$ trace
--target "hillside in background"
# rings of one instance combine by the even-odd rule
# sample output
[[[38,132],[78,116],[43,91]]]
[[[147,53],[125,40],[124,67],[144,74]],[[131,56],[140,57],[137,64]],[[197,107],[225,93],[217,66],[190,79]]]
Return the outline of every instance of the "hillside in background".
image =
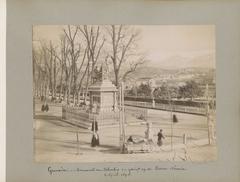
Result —
[[[215,68],[215,59],[213,54],[205,54],[207,55],[196,56],[192,58],[190,57],[186,57],[178,55],[174,55],[156,63],[154,64],[157,66],[164,69],[174,69],[193,68]]]
[[[215,78],[215,69],[211,68],[203,68],[191,67],[187,68],[171,69],[163,69],[156,67],[145,66],[145,67],[140,68],[129,77],[129,82],[133,82],[142,78],[153,78],[155,79],[157,84],[159,84],[165,81],[167,81],[170,83],[176,83],[185,82],[189,80],[194,80],[199,83],[208,83],[210,84],[214,82]]]

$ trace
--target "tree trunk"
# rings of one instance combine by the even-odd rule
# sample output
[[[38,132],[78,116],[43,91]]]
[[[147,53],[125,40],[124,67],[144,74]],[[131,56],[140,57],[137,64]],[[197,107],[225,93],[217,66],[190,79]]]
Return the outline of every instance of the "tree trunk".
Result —
[[[117,70],[115,70],[115,85],[118,89],[119,83],[119,71]]]
[[[67,97],[67,104],[71,103],[70,102],[71,96],[71,84],[68,84],[68,88]]]
[[[61,69],[60,82],[60,86],[59,97],[62,98],[63,90],[63,69]]]
[[[76,100],[77,104],[81,103],[79,101],[79,96],[80,98],[79,93],[78,91]]]
[[[53,96],[55,99],[56,95],[56,75],[57,77],[56,72],[56,58],[54,58],[54,64],[53,77]]]
[[[86,84],[84,96],[84,101],[86,104],[87,95],[88,89],[89,81],[91,74],[90,76],[90,71],[88,67],[87,83]]]
[[[71,89],[72,85],[72,81],[73,79],[71,75],[70,82],[68,85],[68,91],[67,102],[70,103],[71,103],[71,95],[72,87]]]
[[[64,95],[64,99],[67,103],[68,102],[67,98],[68,100],[67,94],[68,96],[68,77],[66,76],[65,80],[65,84]]]

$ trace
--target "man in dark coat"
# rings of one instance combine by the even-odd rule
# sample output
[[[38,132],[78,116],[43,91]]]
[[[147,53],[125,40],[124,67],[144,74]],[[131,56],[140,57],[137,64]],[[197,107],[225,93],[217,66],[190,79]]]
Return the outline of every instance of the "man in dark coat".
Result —
[[[158,134],[158,143],[157,141],[158,146],[162,146],[163,142],[162,143],[162,139],[165,139],[164,135],[162,134],[162,130],[161,128]]]
[[[177,117],[174,113],[173,115],[173,123],[177,123],[178,121]]]

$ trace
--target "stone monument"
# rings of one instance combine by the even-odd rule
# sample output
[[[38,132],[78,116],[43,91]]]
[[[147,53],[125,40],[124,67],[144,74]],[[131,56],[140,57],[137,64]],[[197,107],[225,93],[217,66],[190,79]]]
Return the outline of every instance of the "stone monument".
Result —
[[[97,78],[95,83],[92,84],[89,88],[90,109],[90,113],[95,116],[94,117],[100,127],[102,126],[118,124],[119,113],[118,112],[117,93],[118,91],[115,85],[113,85],[108,76],[108,69],[106,63],[103,63],[100,70],[100,74],[98,76],[102,77],[101,78]]]
[[[109,79],[108,76],[108,71],[106,63],[101,66],[101,79],[96,79],[99,81],[97,81],[89,87],[89,91],[90,103],[91,112],[94,113],[111,112],[115,112],[117,108],[117,90],[116,88]]]
[[[92,123],[97,121],[99,128],[104,126],[115,125],[119,125],[119,112],[117,100],[117,95],[118,91],[117,89],[108,78],[108,71],[107,67],[104,63],[100,69],[93,79],[93,84],[88,88],[89,94],[89,99],[90,101],[89,108],[86,110],[80,108],[76,108],[65,106],[63,106],[62,116],[63,120],[67,120],[69,122],[82,127],[85,128],[91,129]]]

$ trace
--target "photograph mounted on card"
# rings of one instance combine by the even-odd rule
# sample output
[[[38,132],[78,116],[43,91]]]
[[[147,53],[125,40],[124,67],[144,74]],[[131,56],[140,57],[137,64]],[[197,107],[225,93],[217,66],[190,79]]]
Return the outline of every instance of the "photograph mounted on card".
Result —
[[[204,162],[217,160],[216,127],[216,82],[215,25],[108,25],[35,25],[31,28],[33,33],[32,42],[33,84],[34,148],[34,162],[52,163],[111,162],[178,161]]]

